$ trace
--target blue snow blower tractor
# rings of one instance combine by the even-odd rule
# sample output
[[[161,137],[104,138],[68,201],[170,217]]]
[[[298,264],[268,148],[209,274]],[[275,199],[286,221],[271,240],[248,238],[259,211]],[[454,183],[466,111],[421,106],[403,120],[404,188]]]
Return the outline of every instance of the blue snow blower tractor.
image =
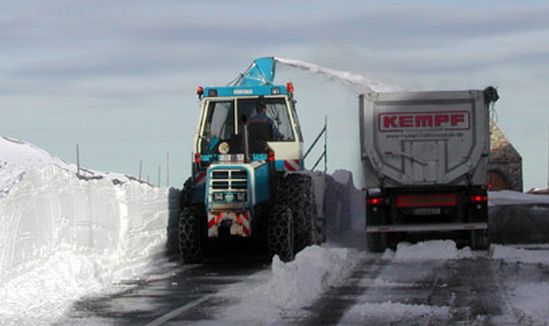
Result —
[[[192,166],[192,176],[185,182],[181,199],[181,211],[178,224],[179,252],[184,263],[197,263],[202,260],[206,243],[217,238],[246,238],[266,244],[270,253],[278,256],[284,261],[292,261],[295,253],[308,245],[324,240],[324,224],[318,217],[313,180],[311,176],[303,172],[303,140],[295,106],[293,84],[273,85],[276,61],[271,57],[255,59],[250,67],[228,86],[214,87],[198,87],[197,94],[200,100],[201,112],[193,143],[194,159]]]

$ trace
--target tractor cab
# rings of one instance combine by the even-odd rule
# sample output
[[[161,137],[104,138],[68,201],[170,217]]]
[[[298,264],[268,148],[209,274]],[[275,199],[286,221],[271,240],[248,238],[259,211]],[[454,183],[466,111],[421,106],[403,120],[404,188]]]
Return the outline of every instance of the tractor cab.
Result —
[[[275,169],[281,171],[287,170],[292,171],[301,169],[302,163],[300,158],[302,157],[303,140],[293,99],[293,85],[289,82],[286,86],[280,85],[269,85],[245,87],[216,87],[198,88],[197,93],[201,100],[201,113],[194,144],[195,160],[203,163],[197,169],[203,168],[212,163],[222,161],[242,161],[245,154],[249,155],[248,161],[265,160],[274,160]],[[249,153],[244,153],[247,141]]]

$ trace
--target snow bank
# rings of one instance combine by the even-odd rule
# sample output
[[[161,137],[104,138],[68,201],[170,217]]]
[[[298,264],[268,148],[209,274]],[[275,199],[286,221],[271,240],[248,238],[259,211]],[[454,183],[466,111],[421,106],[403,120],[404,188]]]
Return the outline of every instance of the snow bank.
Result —
[[[531,243],[549,243],[549,196],[545,195],[533,195],[510,191],[489,192],[489,224],[488,235],[490,242],[502,244]]]
[[[341,170],[337,170],[326,178],[326,192],[325,199],[327,239],[331,245],[339,246],[352,247],[363,250],[367,248],[364,234],[365,226],[365,208],[364,193],[354,186],[353,177],[351,171]]]
[[[501,259],[510,262],[517,262],[537,264],[549,265],[549,252],[546,247],[545,250],[529,250],[525,249],[499,245],[491,245],[491,255],[493,259]]]
[[[394,255],[394,261],[406,261],[429,260],[446,260],[467,258],[471,258],[473,257],[471,249],[468,247],[461,249],[457,249],[455,242],[450,240],[433,240],[418,243],[413,245],[405,242],[402,242],[397,245],[397,249]]]
[[[489,203],[490,206],[518,205],[523,205],[530,204],[549,205],[549,196],[545,195],[539,195],[527,194],[519,192],[506,190],[502,191],[496,191],[488,193]]]
[[[339,324],[353,324],[374,323],[377,321],[382,321],[382,324],[398,324],[402,323],[406,324],[410,323],[414,325],[428,325],[439,324],[434,320],[448,320],[451,316],[450,308],[446,306],[433,306],[417,304],[412,304],[394,303],[390,301],[381,303],[366,303],[353,306],[344,316]]]
[[[537,270],[527,269],[522,269],[530,275],[521,274],[519,265],[512,267],[512,272],[508,279],[504,279],[503,283],[507,289],[509,303],[510,303],[514,310],[514,314],[518,317],[522,324],[533,325],[547,325],[549,318],[549,311],[547,303],[547,299],[549,296],[549,284],[546,277],[547,269],[549,265],[549,249],[548,245],[536,245],[529,249],[498,245],[492,245],[491,250],[492,259],[500,259],[510,263],[515,263],[532,264],[536,266]],[[542,275],[536,275],[539,271]]]
[[[537,282],[535,283],[530,283],[518,285],[511,293],[510,299],[511,303],[516,309],[521,310],[518,314],[522,316],[524,324],[533,325],[547,325],[549,321],[549,310],[547,304],[547,297],[549,297],[549,282]]]
[[[317,246],[312,246],[306,248],[297,254],[295,260],[289,263],[283,263],[275,256],[272,263],[272,275],[267,281],[253,288],[242,289],[242,285],[237,285],[227,290],[224,295],[232,297],[237,297],[241,300],[238,304],[231,307],[221,313],[221,319],[234,322],[240,321],[251,322],[255,324],[272,323],[281,317],[281,313],[287,310],[296,310],[311,304],[323,292],[337,280],[344,279],[359,260],[359,255],[355,250],[339,248],[325,248]]]
[[[131,277],[149,268],[148,261],[164,250],[168,209],[166,190],[152,187],[118,175],[87,171],[85,177],[75,175],[76,167],[51,156],[46,152],[29,144],[5,138],[0,138],[1,165],[0,170],[0,187],[3,191],[0,197],[0,298],[0,320],[17,324],[34,323],[39,318],[46,324],[53,321],[69,307],[72,300],[98,290],[114,281]]]

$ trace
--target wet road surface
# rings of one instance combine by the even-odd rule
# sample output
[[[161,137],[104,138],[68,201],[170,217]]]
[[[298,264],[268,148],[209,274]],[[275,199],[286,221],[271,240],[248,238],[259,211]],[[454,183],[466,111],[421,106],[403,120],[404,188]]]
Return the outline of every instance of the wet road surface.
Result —
[[[214,259],[200,265],[183,266],[170,272],[165,276],[145,281],[139,281],[116,285],[115,288],[120,288],[118,292],[105,296],[89,297],[75,303],[65,318],[59,321],[57,325],[91,324],[128,325],[162,325],[167,323],[186,324],[182,321],[192,321],[216,318],[210,308],[229,304],[229,302],[221,302],[215,296],[219,291],[235,283],[245,281],[257,272],[268,269],[270,265],[269,261],[261,257],[252,259],[237,258],[225,259]]]
[[[549,278],[549,268],[540,264],[514,264],[490,258],[487,252],[477,252],[474,259],[410,261],[399,261],[379,255],[365,255],[346,278],[330,288],[308,307],[280,312],[280,320],[264,320],[264,325],[432,325],[500,325],[533,324],[530,319],[510,304],[505,283],[521,280],[528,282],[547,282]],[[202,265],[182,267],[165,277],[134,284],[129,284],[127,288],[109,296],[86,298],[75,304],[60,325],[78,324],[155,325],[227,325],[219,317],[222,310],[239,302],[237,297],[216,295],[221,291],[236,283],[249,282],[251,288],[269,277],[270,261],[263,259],[253,260],[239,259],[230,261],[211,261]],[[257,321],[243,321],[242,325],[257,325]]]

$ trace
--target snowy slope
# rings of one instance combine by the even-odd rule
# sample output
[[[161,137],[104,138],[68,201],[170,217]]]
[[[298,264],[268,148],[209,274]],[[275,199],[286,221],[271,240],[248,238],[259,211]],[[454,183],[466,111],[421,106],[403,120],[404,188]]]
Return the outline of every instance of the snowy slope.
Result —
[[[520,205],[549,205],[549,196],[545,195],[536,195],[523,193],[514,191],[505,190],[503,191],[497,191],[489,192],[489,205],[492,206]]]
[[[3,323],[32,324],[38,319],[47,324],[62,314],[72,300],[101,289],[112,282],[131,277],[149,267],[149,262],[165,247],[168,209],[167,191],[134,181],[122,175],[85,171],[86,178],[76,176],[76,167],[51,156],[45,151],[30,144],[7,138],[0,138],[0,254],[0,319]]]

